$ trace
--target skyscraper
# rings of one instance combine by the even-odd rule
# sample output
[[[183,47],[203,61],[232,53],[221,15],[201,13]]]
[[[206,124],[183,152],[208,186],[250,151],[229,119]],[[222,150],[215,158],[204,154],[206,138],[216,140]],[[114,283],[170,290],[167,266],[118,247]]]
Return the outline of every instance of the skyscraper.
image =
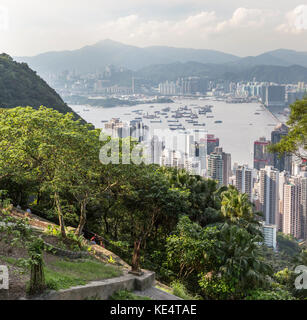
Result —
[[[270,166],[266,166],[266,167],[260,170],[259,200],[261,208],[264,215],[264,220],[267,225],[275,225],[279,228],[279,210],[278,206],[279,202],[279,171]]]
[[[227,153],[223,152],[223,149],[219,147],[216,147],[213,153],[211,153],[208,157],[208,177],[219,181],[219,185],[223,185],[227,186],[229,183],[229,178],[231,175],[231,155]]]
[[[283,205],[284,203],[283,216],[283,234],[291,235],[298,239],[300,238],[301,234],[300,214],[301,192],[300,183],[299,185],[298,179],[290,179],[288,183],[284,184],[284,198]]]
[[[273,155],[273,160],[272,165],[277,169],[280,171],[287,171],[291,173],[292,166],[291,161],[291,156],[286,154],[281,157],[280,156],[279,154],[275,153]],[[272,131],[271,136],[271,140],[272,144],[276,144],[280,142],[282,138],[288,134],[288,127],[281,123],[275,127],[274,131]]]
[[[223,161],[222,154],[214,153],[213,151],[208,157],[208,162],[207,166],[208,170],[208,176],[210,179],[217,180],[219,184],[219,186],[223,185]]]
[[[252,194],[253,178],[252,169],[249,169],[247,165],[242,165],[244,166],[239,166],[236,170],[236,187],[241,193],[245,193],[248,195],[250,202],[252,199]]]
[[[199,147],[204,146],[206,151],[207,155],[210,155],[214,151],[216,147],[219,147],[219,138],[218,138],[214,136],[215,135],[207,134],[205,138],[201,138],[200,140]]]
[[[285,106],[286,93],[285,92],[285,86],[274,85],[270,85],[266,87],[265,105],[268,107],[275,106]]]
[[[265,167],[266,166],[271,164],[272,155],[267,151],[267,148],[270,143],[270,141],[267,141],[265,137],[261,137],[259,140],[254,142],[254,168],[258,170]]]
[[[301,175],[300,179],[301,197],[301,204],[300,208],[301,212],[300,214],[301,230],[301,238],[305,240],[307,240],[307,172],[302,172]]]

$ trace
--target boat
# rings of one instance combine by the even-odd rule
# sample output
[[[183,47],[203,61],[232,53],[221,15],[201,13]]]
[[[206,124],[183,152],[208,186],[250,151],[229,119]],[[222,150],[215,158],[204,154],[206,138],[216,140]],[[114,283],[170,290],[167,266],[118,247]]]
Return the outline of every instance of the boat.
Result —
[[[217,124],[220,124],[224,122],[219,120],[214,122]]]
[[[256,112],[255,115],[260,115],[260,113],[258,112]]]
[[[162,120],[153,120],[151,121],[149,122],[151,123],[162,123]]]
[[[169,112],[171,110],[170,107],[166,107],[168,108],[163,108],[162,111],[165,112]]]
[[[207,118],[214,118],[214,116],[207,116]]]
[[[101,120],[102,123],[107,123],[109,121],[107,120]]]

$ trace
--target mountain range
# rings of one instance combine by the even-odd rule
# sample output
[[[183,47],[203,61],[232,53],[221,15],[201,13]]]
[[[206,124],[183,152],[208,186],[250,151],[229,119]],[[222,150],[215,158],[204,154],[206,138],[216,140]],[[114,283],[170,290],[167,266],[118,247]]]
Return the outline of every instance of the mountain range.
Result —
[[[185,63],[175,63],[164,65],[152,65],[141,69],[134,75],[146,80],[152,84],[156,84],[167,80],[171,80],[173,81],[181,77],[196,76],[204,77],[213,80],[246,81],[253,81],[253,79],[262,82],[272,82],[285,84],[290,83],[296,83],[300,81],[307,82],[307,68],[300,65],[281,66],[275,65],[239,65],[235,63],[231,64],[204,64],[196,62],[187,62]]]
[[[114,65],[135,71],[145,68],[151,65],[159,65],[177,63],[196,62],[204,64],[219,64],[228,65],[232,67],[237,66],[238,68],[251,67],[261,65],[267,65],[287,67],[293,65],[300,65],[307,68],[307,52],[300,52],[292,50],[281,49],[264,53],[258,56],[240,57],[218,51],[201,49],[178,48],[162,46],[154,46],[142,48],[124,44],[110,40],[104,40],[93,45],[84,47],[78,50],[66,51],[49,52],[30,57],[16,57],[16,61],[25,62],[40,74],[53,73],[60,72],[64,70],[75,70],[82,73],[88,73],[97,71],[102,69],[109,65]]]

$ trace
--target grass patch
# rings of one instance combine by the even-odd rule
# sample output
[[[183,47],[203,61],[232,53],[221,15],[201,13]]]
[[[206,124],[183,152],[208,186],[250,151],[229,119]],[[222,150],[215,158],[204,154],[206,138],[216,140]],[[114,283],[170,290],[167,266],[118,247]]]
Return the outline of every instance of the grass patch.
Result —
[[[173,290],[173,295],[174,295],[183,299],[184,300],[199,300],[199,297],[195,297],[188,293],[188,292],[184,285],[178,281],[174,281],[171,285]]]
[[[184,300],[200,300],[200,297],[198,296],[194,296],[189,293],[183,284],[178,281],[174,281],[171,285],[171,289],[167,289],[158,285],[155,287],[163,291],[176,296],[183,299]]]
[[[109,299],[110,300],[122,300],[120,301],[127,300],[152,300],[148,297],[144,296],[140,296],[136,295],[133,293],[126,290],[120,290],[113,294]]]
[[[8,264],[15,265],[17,264],[18,260],[18,259],[10,257],[2,256],[0,256],[1,261],[2,261]]]
[[[45,273],[46,283],[48,288],[54,290],[67,289],[74,286],[83,285],[91,281],[101,280],[120,276],[122,273],[120,269],[113,266],[105,265],[101,263],[94,261],[90,260],[82,261],[71,261],[60,260],[51,263],[45,267]]]
[[[27,259],[20,258],[20,259],[12,257],[0,256],[0,260],[9,265],[23,269],[23,271],[27,270],[28,268]]]

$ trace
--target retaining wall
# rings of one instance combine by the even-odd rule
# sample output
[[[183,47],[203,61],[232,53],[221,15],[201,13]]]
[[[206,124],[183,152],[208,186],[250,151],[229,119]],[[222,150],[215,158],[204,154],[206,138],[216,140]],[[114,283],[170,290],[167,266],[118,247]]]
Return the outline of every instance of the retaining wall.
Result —
[[[33,300],[83,300],[93,298],[98,298],[104,300],[106,300],[116,292],[120,290],[124,290],[133,291],[137,290],[139,291],[143,291],[150,288],[154,285],[155,281],[155,273],[153,272],[145,271],[144,275],[139,277],[127,273],[123,276],[115,278],[92,282],[84,286],[78,286],[63,290],[56,291],[52,291],[47,294],[37,297]]]

